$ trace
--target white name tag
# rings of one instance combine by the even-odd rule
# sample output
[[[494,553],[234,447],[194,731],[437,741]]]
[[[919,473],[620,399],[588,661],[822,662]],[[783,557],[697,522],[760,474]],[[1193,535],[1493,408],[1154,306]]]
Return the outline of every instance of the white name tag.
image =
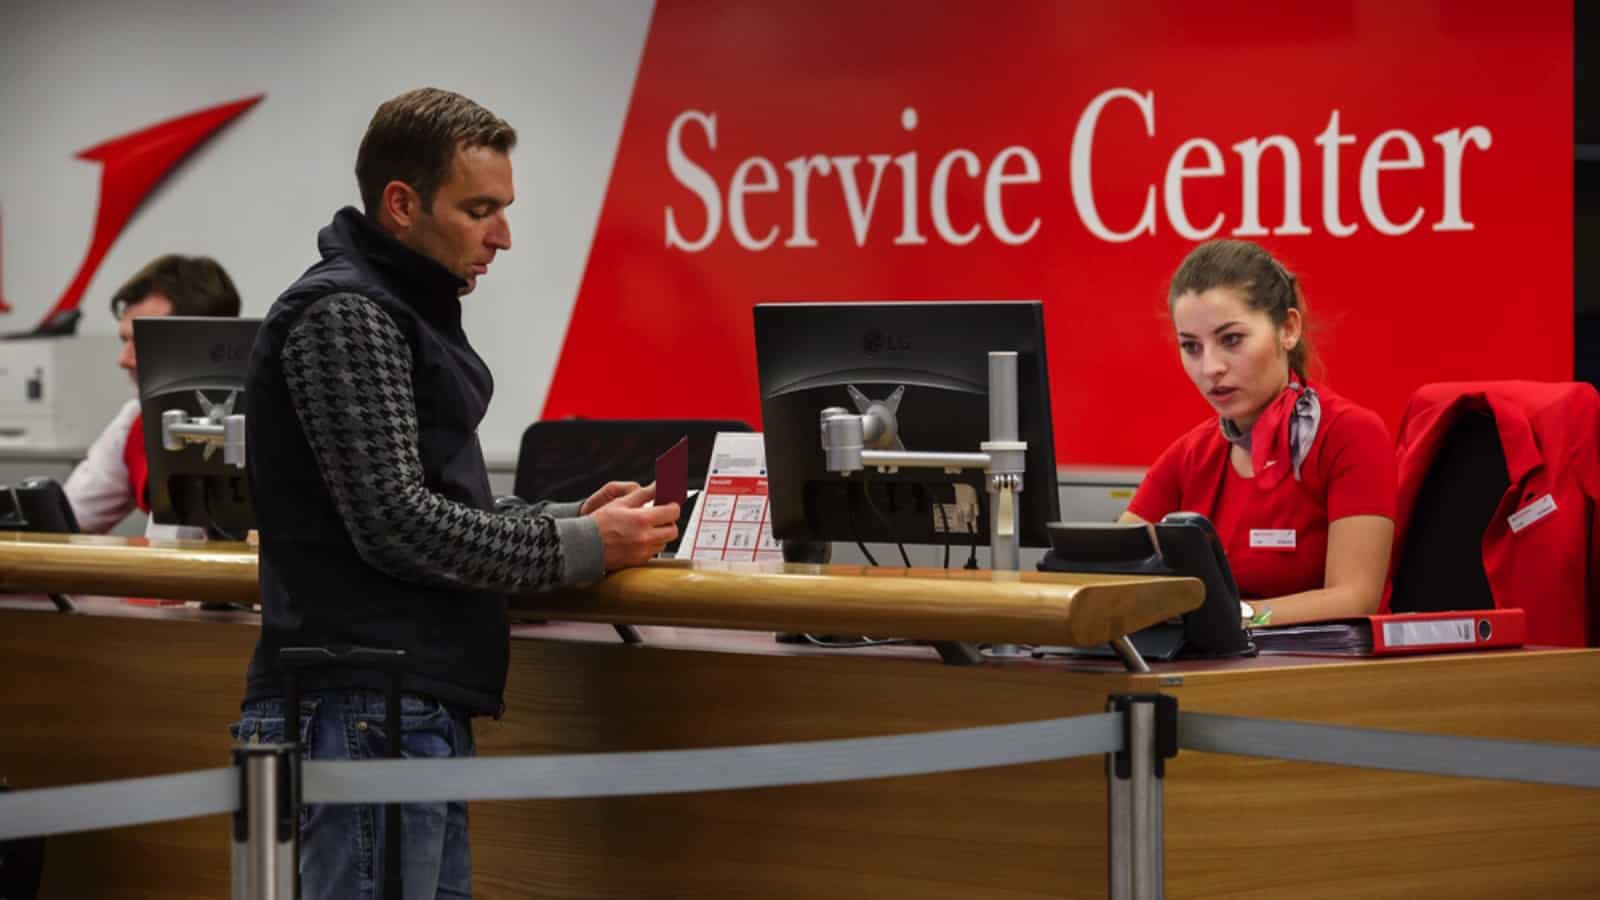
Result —
[[[1509,525],[1514,533],[1519,532],[1556,511],[1557,507],[1551,494],[1547,493],[1508,517]]]
[[[1254,548],[1291,549],[1296,548],[1296,531],[1292,529],[1251,529],[1249,536],[1249,547]]]

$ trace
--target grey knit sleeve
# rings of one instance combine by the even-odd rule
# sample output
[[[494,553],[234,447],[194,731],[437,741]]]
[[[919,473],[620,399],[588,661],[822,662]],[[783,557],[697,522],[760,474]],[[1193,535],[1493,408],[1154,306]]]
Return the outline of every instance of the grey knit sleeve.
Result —
[[[496,512],[509,516],[526,517],[545,515],[560,519],[580,516],[582,501],[565,502],[543,501],[530,503],[514,496],[496,497]]]
[[[557,518],[544,509],[533,515],[495,515],[450,500],[426,487],[419,455],[410,347],[397,325],[377,303],[356,294],[335,294],[315,302],[292,327],[282,351],[282,367],[296,414],[318,461],[324,481],[362,559],[392,577],[434,585],[498,591],[529,591],[599,578],[603,560],[598,528],[590,518]]]

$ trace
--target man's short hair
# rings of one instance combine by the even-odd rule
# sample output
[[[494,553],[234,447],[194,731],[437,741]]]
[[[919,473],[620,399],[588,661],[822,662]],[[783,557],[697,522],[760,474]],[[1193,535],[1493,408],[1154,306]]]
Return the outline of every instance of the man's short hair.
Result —
[[[240,298],[230,277],[216,261],[208,257],[167,254],[154,259],[128,280],[113,294],[110,305],[114,316],[120,318],[127,307],[138,303],[154,293],[170,300],[173,315],[188,316],[238,317],[241,307]]]
[[[448,178],[457,148],[486,147],[506,155],[516,146],[516,132],[508,123],[468,98],[449,91],[431,87],[411,90],[379,105],[360,144],[355,171],[366,214],[374,217],[381,204],[384,187],[393,180],[408,184],[419,194],[424,211],[429,211],[438,188]]]

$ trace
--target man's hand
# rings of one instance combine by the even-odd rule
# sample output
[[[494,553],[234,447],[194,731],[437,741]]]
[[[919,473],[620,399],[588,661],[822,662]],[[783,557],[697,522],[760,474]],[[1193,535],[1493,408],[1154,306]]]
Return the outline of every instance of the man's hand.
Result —
[[[607,572],[641,564],[659,554],[666,544],[678,537],[677,520],[681,510],[677,503],[647,508],[643,505],[653,499],[656,489],[653,485],[635,489],[601,506],[591,514],[599,528],[604,550],[604,565]],[[598,497],[614,485],[608,485],[594,496]]]
[[[612,481],[606,484],[583,502],[580,507],[579,515],[589,515],[616,499],[626,496],[640,489],[640,485],[635,482]]]

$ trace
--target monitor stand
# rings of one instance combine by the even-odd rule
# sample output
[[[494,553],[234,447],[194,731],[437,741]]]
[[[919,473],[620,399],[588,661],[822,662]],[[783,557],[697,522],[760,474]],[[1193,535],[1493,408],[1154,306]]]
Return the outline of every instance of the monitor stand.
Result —
[[[1149,672],[1144,660],[1167,662],[1177,660],[1185,645],[1185,627],[1180,621],[1158,624],[1102,645],[1080,647],[1070,646],[1039,646],[1034,649],[1034,656],[1119,659],[1132,671]],[[1133,651],[1132,657],[1126,652],[1128,648]],[[1129,647],[1118,646],[1125,642]]]

